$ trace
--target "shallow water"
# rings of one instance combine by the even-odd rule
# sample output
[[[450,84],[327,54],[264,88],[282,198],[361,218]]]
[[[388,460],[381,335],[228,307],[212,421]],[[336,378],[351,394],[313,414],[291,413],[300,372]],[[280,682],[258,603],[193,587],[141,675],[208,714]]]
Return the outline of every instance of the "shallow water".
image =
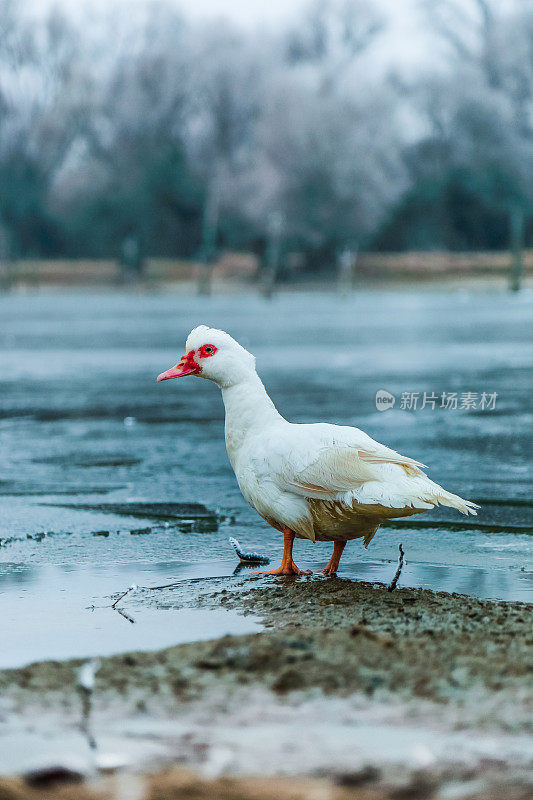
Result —
[[[0,592],[5,596],[2,611],[2,637],[4,646],[0,649],[0,668],[21,666],[36,660],[110,655],[133,650],[154,650],[186,642],[207,640],[228,634],[239,635],[258,631],[262,628],[253,616],[245,616],[223,608],[207,609],[187,607],[191,592],[181,599],[179,613],[174,606],[164,613],[164,604],[153,602],[142,585],[157,586],[183,580],[183,590],[201,576],[202,585],[213,570],[205,565],[171,564],[137,564],[84,566],[80,567],[75,564],[55,564],[34,569],[25,565],[0,565]],[[134,580],[139,585],[113,606],[114,602]],[[175,586],[173,594],[178,595],[180,586]]]
[[[235,559],[227,538],[235,535],[244,547],[279,559],[281,538],[246,505],[239,492],[224,450],[222,401],[215,385],[194,379],[155,384],[155,375],[177,361],[190,328],[202,322],[227,329],[257,355],[259,371],[280,411],[294,422],[323,420],[359,426],[379,440],[429,465],[429,476],[451,490],[483,504],[478,518],[465,518],[447,508],[381,529],[366,552],[357,540],[347,547],[340,575],[387,581],[394,571],[399,541],[404,543],[408,561],[401,582],[504,599],[531,599],[532,486],[532,294],[393,292],[364,291],[342,300],[334,295],[286,294],[269,303],[254,296],[199,298],[174,295],[76,294],[0,297],[0,607],[4,663],[124,649],[163,646],[188,637],[193,627],[211,631],[209,619],[188,621],[175,610],[154,609],[141,596],[134,602],[138,620],[133,625],[110,609],[88,611],[89,606],[110,605],[110,596],[133,583],[165,582],[192,574],[230,576]],[[401,392],[498,392],[495,410],[400,410]],[[297,564],[317,567],[329,558],[330,545],[296,542]],[[208,511],[171,507],[132,510],[131,503],[201,503]],[[394,410],[376,411],[375,393],[384,388],[398,397]]]

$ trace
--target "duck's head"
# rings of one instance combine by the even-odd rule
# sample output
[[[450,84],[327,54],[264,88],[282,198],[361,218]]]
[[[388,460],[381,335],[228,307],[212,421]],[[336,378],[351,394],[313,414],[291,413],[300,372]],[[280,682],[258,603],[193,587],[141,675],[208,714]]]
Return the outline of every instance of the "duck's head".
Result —
[[[157,382],[191,375],[196,375],[213,381],[223,388],[242,382],[255,373],[255,357],[224,331],[202,325],[193,329],[187,338],[184,354],[179,362],[173,367],[158,375]]]

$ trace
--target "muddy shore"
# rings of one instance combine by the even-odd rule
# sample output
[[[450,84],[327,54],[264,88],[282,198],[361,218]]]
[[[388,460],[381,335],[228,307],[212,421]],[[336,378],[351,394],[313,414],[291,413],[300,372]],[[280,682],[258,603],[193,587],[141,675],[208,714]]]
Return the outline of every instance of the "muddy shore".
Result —
[[[197,603],[209,607],[227,607],[262,618],[264,629],[261,633],[182,645],[151,653],[132,653],[103,659],[97,671],[92,710],[93,733],[103,749],[128,741],[137,774],[160,764],[184,763],[211,779],[226,774],[290,775],[303,780],[320,778],[338,797],[401,796],[393,793],[411,786],[413,792],[402,796],[526,797],[533,788],[526,777],[531,766],[533,607],[522,603],[499,603],[417,589],[399,589],[389,594],[384,586],[338,579],[269,579],[247,576],[225,588],[222,584],[202,595]],[[46,662],[0,672],[0,719],[4,735],[20,735],[29,719],[36,720],[32,731],[53,737],[61,727],[79,739],[80,696],[76,678],[81,661]],[[260,784],[237,782],[219,796],[262,797]],[[203,796],[211,791],[200,781],[194,791],[180,795],[143,789],[140,797]],[[282,786],[277,797],[300,797],[292,782],[285,795]],[[170,592],[157,601],[166,604],[181,601]],[[415,734],[410,750],[404,744]],[[293,751],[286,755],[287,738]]]

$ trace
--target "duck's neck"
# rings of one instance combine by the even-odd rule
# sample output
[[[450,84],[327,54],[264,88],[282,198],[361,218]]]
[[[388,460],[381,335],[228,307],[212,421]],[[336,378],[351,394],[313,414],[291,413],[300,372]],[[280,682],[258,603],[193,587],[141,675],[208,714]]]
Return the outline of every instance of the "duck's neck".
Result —
[[[253,430],[259,430],[273,422],[283,420],[267,393],[265,388],[259,376],[254,372],[238,383],[231,386],[222,388],[222,394],[225,407],[225,426],[226,444],[230,459],[234,464],[234,459],[247,434]]]

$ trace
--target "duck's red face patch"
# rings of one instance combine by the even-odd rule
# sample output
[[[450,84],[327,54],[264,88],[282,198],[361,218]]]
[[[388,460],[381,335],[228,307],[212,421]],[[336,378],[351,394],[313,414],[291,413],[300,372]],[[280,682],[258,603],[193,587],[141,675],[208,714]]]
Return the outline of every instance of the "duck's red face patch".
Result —
[[[200,347],[197,352],[198,358],[206,358],[214,355],[217,351],[217,347],[211,344],[205,344]]]
[[[156,381],[161,381],[193,374],[198,375],[201,371],[201,367],[197,359],[207,358],[214,355],[217,351],[217,347],[211,344],[204,344],[197,351],[191,350],[184,355],[178,364],[158,376]]]

